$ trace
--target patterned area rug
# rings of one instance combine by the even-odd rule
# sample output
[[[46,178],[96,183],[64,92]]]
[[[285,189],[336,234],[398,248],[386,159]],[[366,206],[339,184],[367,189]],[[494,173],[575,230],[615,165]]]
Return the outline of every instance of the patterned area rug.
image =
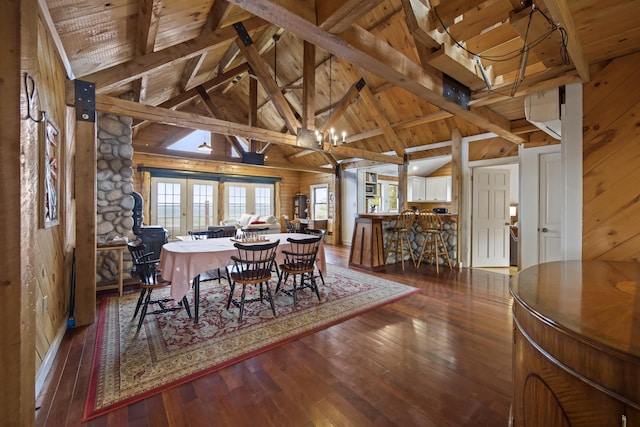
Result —
[[[298,305],[294,308],[292,298],[280,291],[275,299],[277,317],[273,317],[269,304],[257,302],[245,305],[242,325],[238,325],[238,309],[232,305],[227,312],[226,304],[229,288],[226,281],[201,283],[200,321],[195,325],[184,310],[155,315],[147,315],[140,333],[136,335],[137,322],[131,321],[139,294],[104,297],[101,303],[92,371],[84,414],[85,421],[209,373],[280,345],[414,293],[418,289],[352,270],[329,265],[324,287],[318,278],[321,302],[309,288],[298,293]],[[168,293],[168,287],[154,292],[154,298]]]

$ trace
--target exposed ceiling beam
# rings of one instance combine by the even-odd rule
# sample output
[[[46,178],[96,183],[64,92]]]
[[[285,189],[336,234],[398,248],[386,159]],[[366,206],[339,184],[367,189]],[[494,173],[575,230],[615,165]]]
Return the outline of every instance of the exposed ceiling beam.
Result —
[[[269,66],[259,53],[252,41],[245,32],[241,24],[233,24],[238,32],[239,36],[237,43],[251,67],[252,70],[270,98],[274,106],[284,121],[290,133],[295,135],[300,126],[296,117],[288,102],[282,93],[278,85],[271,75],[271,70]]]
[[[205,107],[210,114],[214,118],[218,118],[222,117],[218,109],[212,101],[210,97],[206,91],[202,86],[197,86],[196,89],[204,103]],[[243,153],[244,151],[243,147],[235,139],[235,137],[228,135],[223,135],[226,141],[234,147],[239,153]]]
[[[504,95],[498,92],[494,92],[483,98],[469,101],[469,107],[475,107],[484,106],[520,97],[543,90],[562,86],[571,83],[580,81],[580,78],[574,74],[565,75],[526,86],[520,85],[513,96]]]
[[[281,36],[284,30],[276,26],[272,25],[265,30],[257,41],[253,42],[261,56],[275,45],[275,40]],[[236,63],[240,60],[238,56],[240,52],[240,48],[237,43],[232,43],[222,57],[218,65],[214,69],[220,71],[225,69],[234,63]],[[226,94],[235,86],[233,85],[227,85],[222,92]]]
[[[455,18],[474,8],[477,8],[488,0],[432,0],[431,2],[432,6],[436,7],[440,17],[445,24],[452,24]]]
[[[363,79],[361,79],[353,84],[341,99],[331,109],[331,114],[319,127],[319,132],[326,132],[337,119],[340,118],[350,105],[352,101],[356,99],[359,95],[361,90],[366,84]]]
[[[315,45],[304,41],[303,48],[303,67],[302,118],[303,127],[307,129],[315,129],[315,56],[316,52]]]
[[[583,83],[586,83],[590,81],[589,63],[583,52],[582,44],[578,36],[578,31],[573,20],[572,15],[567,4],[566,0],[546,0],[544,1],[550,12],[554,21],[559,23],[565,30],[568,36],[567,49],[570,56]]]
[[[219,28],[223,18],[229,7],[227,0],[216,0],[211,7],[206,22],[201,30],[201,35],[207,34]],[[180,82],[181,91],[186,91],[189,87],[191,82],[198,72],[207,54],[206,52],[200,55],[189,58],[186,62]]]
[[[132,60],[82,77],[83,80],[94,82],[96,86],[96,93],[99,94],[118,87],[133,80],[171,65],[180,60],[192,57],[226,44],[232,43],[238,35],[231,26],[205,35],[200,36],[195,39],[175,45],[159,51],[150,53]],[[259,18],[248,19],[244,24],[247,31],[255,31],[270,24]]]
[[[364,86],[360,92],[360,96],[369,113],[382,131],[387,141],[396,153],[399,156],[403,156],[405,152],[402,143],[393,129],[378,107],[378,104],[367,86]]]
[[[459,48],[447,34],[438,30],[440,26],[433,16],[433,9],[418,0],[402,0],[407,25],[410,32],[415,39],[421,63],[426,63],[438,70],[452,77],[472,89],[477,89],[485,85],[484,80],[475,63],[467,52]]]
[[[140,0],[138,7],[138,14],[136,42],[136,47],[135,56],[141,56],[153,52],[157,35],[162,7],[162,0]],[[133,81],[133,95],[135,100],[142,102],[146,97],[146,92],[148,83],[148,79],[147,75],[143,75],[142,77]]]
[[[514,12],[510,13],[509,21],[512,27],[524,42],[524,47],[534,54],[547,68],[563,64],[561,52],[562,46],[562,37],[559,31],[554,30],[554,24],[549,22],[540,12],[532,8],[528,8],[516,13]],[[538,41],[533,44],[532,41]],[[522,63],[519,67],[523,67]]]
[[[367,160],[375,161],[381,163],[397,164],[399,165],[403,164],[403,158],[396,156],[377,153],[358,148],[341,145],[335,147],[330,144],[326,143],[324,145],[324,151],[338,155],[348,157],[355,157]]]
[[[391,127],[396,130],[405,129],[449,118],[454,116],[450,113],[445,111],[438,111],[436,112],[427,114],[423,116],[391,124]],[[383,134],[383,129],[378,128],[355,135],[348,136],[345,142],[349,143],[381,135]]]
[[[99,94],[96,97],[96,110],[137,118],[174,126],[205,130],[226,135],[232,135],[285,145],[296,146],[296,136],[269,130],[203,116],[195,114],[142,104]],[[67,94],[67,103],[73,105],[73,94]]]
[[[380,4],[382,0],[323,0],[321,1],[316,1],[316,15],[317,25],[321,28],[334,34],[338,34],[348,28],[369,12]]]
[[[76,77],[71,66],[71,64],[65,50],[61,39],[57,31],[46,0],[38,0],[38,5],[47,30],[51,36],[66,73],[66,77],[70,80],[74,80]]]
[[[249,69],[248,63],[244,63],[200,85],[207,91],[208,91],[217,86],[237,77],[238,74],[245,72]],[[170,109],[178,109],[183,106],[194,98],[199,95],[197,88],[193,88],[176,96],[158,105],[158,107]],[[141,121],[133,126],[141,126],[146,121]]]
[[[230,2],[266,20],[286,29],[295,35],[333,53],[359,67],[365,69],[423,99],[475,125],[499,135],[503,138],[515,143],[525,142],[522,138],[511,133],[506,118],[498,124],[488,119],[485,115],[480,115],[466,109],[442,96],[442,81],[436,81],[424,72],[421,67],[393,48],[385,41],[381,40],[359,27],[354,26],[337,36],[312,25],[304,19],[271,0],[230,0]]]

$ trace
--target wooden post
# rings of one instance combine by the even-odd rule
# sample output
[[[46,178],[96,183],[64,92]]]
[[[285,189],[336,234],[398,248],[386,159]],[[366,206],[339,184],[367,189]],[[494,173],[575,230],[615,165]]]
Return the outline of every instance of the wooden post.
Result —
[[[34,265],[38,211],[38,124],[27,118],[27,99],[23,85],[25,71],[37,78],[39,73],[37,59],[38,3],[33,0],[18,0],[3,3],[0,15],[0,36],[4,54],[0,56],[0,112],[3,122],[0,128],[0,177],[4,185],[0,186],[0,230],[3,240],[3,248],[0,260],[0,346],[2,353],[2,362],[0,366],[0,423],[9,426],[33,426],[35,421],[35,329],[36,269]],[[38,105],[35,105],[33,111],[37,117]]]
[[[334,201],[333,224],[333,244],[339,245],[343,243],[342,234],[343,223],[344,219],[342,215],[341,204],[342,196],[341,198],[343,181],[342,176],[343,176],[344,166],[339,164],[334,167],[336,168],[334,183]]]
[[[95,84],[91,94],[91,85],[87,82],[69,81],[67,88],[67,102],[71,101],[68,94],[74,94],[73,98],[76,109],[76,155],[75,159],[76,209],[76,272],[74,310],[74,320],[76,326],[91,324],[95,321],[96,303],[96,252],[97,182],[96,135],[95,108],[91,111],[86,111],[82,105],[89,98],[94,97],[90,104],[95,106]],[[84,90],[78,89],[81,83]],[[78,102],[79,97],[82,101]]]
[[[302,115],[303,127],[311,130],[315,129],[315,56],[316,50],[314,45],[308,42],[304,41],[303,50],[303,88],[302,111]]]
[[[408,156],[404,153],[403,160],[403,164],[398,166],[398,191],[399,207],[398,205],[399,212],[408,209],[407,195],[408,191],[407,187],[408,181],[407,177],[408,167]]]
[[[460,257],[461,255],[462,231],[461,222],[463,218],[462,205],[461,201],[462,199],[462,136],[458,128],[452,130],[452,166],[451,170],[452,176],[452,192],[451,213],[457,214],[457,228],[456,233],[457,237],[456,252],[456,259],[459,266],[461,261]]]

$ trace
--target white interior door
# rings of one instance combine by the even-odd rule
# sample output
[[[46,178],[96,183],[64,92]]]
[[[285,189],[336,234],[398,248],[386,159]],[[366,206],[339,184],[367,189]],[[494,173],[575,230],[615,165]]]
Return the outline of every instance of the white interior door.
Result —
[[[538,229],[539,243],[539,263],[562,260],[561,230],[562,204],[562,186],[558,184],[562,182],[561,167],[561,153],[548,153],[540,155],[539,171],[540,183],[539,225]]]
[[[510,173],[508,169],[481,168],[474,168],[473,173],[472,230],[472,267],[509,267],[510,241],[509,231],[510,219],[509,214],[510,192]]]

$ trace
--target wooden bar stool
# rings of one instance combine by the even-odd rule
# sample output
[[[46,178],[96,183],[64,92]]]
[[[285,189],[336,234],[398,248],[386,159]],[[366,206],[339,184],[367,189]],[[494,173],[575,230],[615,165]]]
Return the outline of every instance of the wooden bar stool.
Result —
[[[436,213],[422,209],[418,215],[418,222],[424,239],[418,260],[416,268],[419,268],[423,258],[431,259],[435,262],[436,268],[436,272],[439,273],[439,259],[440,253],[442,253],[451,270],[452,265],[444,239],[443,232],[443,227],[441,219]]]
[[[385,263],[393,246],[397,262],[399,252],[401,256],[402,268],[404,271],[404,247],[406,242],[410,256],[415,266],[415,259],[409,237],[415,218],[415,212],[411,210],[405,210],[397,216],[394,226],[388,230],[391,234],[384,257]]]

